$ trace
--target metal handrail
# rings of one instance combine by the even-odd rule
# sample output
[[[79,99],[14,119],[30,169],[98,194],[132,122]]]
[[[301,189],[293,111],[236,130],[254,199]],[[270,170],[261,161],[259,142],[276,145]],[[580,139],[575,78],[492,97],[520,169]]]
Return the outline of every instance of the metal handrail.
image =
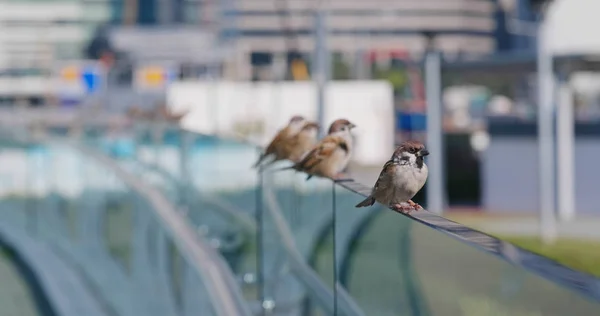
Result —
[[[441,232],[470,246],[480,249],[490,254],[497,256],[510,263],[521,267],[555,283],[575,291],[594,301],[600,301],[600,278],[567,267],[548,258],[523,249],[507,242],[439,216],[426,210],[411,214],[401,214],[410,219]],[[372,188],[352,180],[334,184],[366,197],[370,195]],[[260,146],[247,140],[241,135],[235,138],[236,141],[260,148]],[[340,284],[336,284],[337,293],[347,293]]]

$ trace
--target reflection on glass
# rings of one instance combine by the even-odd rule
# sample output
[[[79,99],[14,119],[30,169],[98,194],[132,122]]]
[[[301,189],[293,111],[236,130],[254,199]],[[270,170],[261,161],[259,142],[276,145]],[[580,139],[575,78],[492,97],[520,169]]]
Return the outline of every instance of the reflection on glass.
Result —
[[[346,257],[338,256],[343,260],[340,271],[340,281],[367,315],[523,315],[594,315],[600,313],[600,305],[586,300],[573,292],[563,288],[499,259],[449,237],[438,231],[417,223],[378,204],[366,209],[352,207],[363,198],[338,186],[336,197],[338,204],[336,223],[338,232],[354,224],[351,218],[364,218],[358,223],[359,231],[348,243],[344,234],[336,234],[336,248],[349,245]],[[347,202],[347,206],[341,206],[343,201]],[[364,216],[370,213],[374,217]]]
[[[80,203],[79,198],[70,198],[66,200],[64,206],[64,214],[68,230],[67,233],[70,239],[77,240],[79,234],[77,225],[78,221],[78,211]]]
[[[146,244],[148,257],[146,262],[150,267],[152,269],[158,268],[157,267],[158,262],[157,247],[159,235],[158,230],[159,228],[157,223],[153,220],[149,222],[148,227],[146,231]],[[140,211],[144,211],[144,209],[149,209],[149,207],[144,208],[140,208]],[[146,203],[142,204],[143,205]]]
[[[182,275],[184,267],[183,259],[177,250],[175,246],[172,241],[168,241],[168,254],[169,276],[170,284],[176,305],[178,309],[182,309],[182,290],[183,292],[182,285],[183,287]]]
[[[131,247],[134,207],[129,191],[112,191],[107,193],[105,202],[106,212],[104,213],[105,229],[105,241],[109,252],[123,267],[126,271],[130,271],[131,263]]]
[[[192,269],[190,265],[184,264],[184,269],[185,277],[183,282],[185,289],[182,294],[183,296],[183,309],[182,315],[197,315],[216,316],[217,314],[214,309],[212,302],[210,300],[210,294],[207,289],[203,280],[196,271]]]

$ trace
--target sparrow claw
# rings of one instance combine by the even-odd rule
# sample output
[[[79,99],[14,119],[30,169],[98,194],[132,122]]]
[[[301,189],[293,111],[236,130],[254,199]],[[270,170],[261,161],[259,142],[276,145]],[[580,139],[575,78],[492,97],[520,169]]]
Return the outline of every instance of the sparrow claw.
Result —
[[[408,200],[407,202],[412,208],[413,206],[413,209],[418,211],[419,210],[423,209],[423,207],[419,205],[419,204],[412,201],[413,200]]]
[[[395,211],[405,214],[409,214],[411,210],[414,210],[414,207],[410,205],[406,205],[398,203],[396,204],[391,205],[391,208]]]

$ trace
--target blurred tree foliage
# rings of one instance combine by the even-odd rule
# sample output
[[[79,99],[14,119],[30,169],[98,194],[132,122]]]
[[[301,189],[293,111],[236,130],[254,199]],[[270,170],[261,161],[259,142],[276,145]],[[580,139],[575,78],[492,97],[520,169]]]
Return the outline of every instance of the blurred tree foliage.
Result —
[[[373,78],[383,80],[388,80],[392,85],[395,95],[402,91],[408,82],[408,78],[407,73],[405,68],[400,66],[396,66],[384,68],[373,64],[372,72],[373,74]]]
[[[351,72],[350,67],[343,57],[342,53],[334,53],[332,56],[332,80],[347,80],[351,79]]]

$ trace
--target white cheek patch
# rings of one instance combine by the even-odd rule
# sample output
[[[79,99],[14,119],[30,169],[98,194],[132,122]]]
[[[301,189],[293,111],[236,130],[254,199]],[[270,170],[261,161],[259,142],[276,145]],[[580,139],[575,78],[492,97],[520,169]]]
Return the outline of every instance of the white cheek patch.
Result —
[[[408,153],[402,153],[402,160],[404,164],[407,164],[412,165],[416,163],[416,161],[417,157],[415,155]]]

